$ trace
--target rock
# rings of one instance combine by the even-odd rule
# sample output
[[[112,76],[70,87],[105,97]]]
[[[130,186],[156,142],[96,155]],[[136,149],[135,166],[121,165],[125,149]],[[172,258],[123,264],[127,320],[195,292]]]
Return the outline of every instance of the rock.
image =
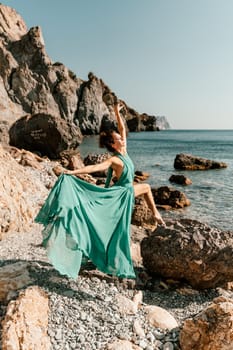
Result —
[[[8,231],[19,231],[26,230],[31,224],[39,208],[39,204],[42,198],[44,198],[48,192],[42,181],[38,177],[36,181],[31,175],[31,169],[26,168],[21,165],[0,145],[0,159],[1,163],[0,182],[0,240]]]
[[[0,102],[1,108],[0,123],[0,140],[7,142],[6,132],[11,128],[10,143],[14,146],[43,154],[53,158],[58,156],[61,151],[69,149],[75,149],[82,141],[82,134],[98,134],[101,128],[116,128],[116,123],[113,105],[118,99],[106,84],[92,73],[88,74],[88,82],[78,78],[74,73],[59,62],[53,63],[46,52],[42,31],[40,27],[33,27],[28,30],[23,20],[13,9],[0,4]],[[126,125],[131,127],[132,131],[136,130],[155,130],[166,127],[166,120],[162,117],[147,116],[146,114],[141,115],[121,101],[125,107],[121,112]],[[3,128],[2,122],[7,122],[7,128]],[[57,142],[58,148],[54,148],[54,142]],[[23,139],[24,132],[26,136],[28,140]]]
[[[97,154],[88,154],[84,159],[84,164],[85,166],[89,165],[93,165],[98,164],[106,160],[112,156],[110,154],[106,152],[107,153]],[[106,177],[107,173],[107,171],[100,171],[102,172],[98,172],[92,173],[93,176],[98,177]]]
[[[8,144],[9,142],[9,125],[7,121],[0,121],[0,143]]]
[[[182,185],[188,185],[192,184],[192,183],[191,179],[190,179],[183,175],[174,175],[174,174],[170,176],[169,181],[172,182]]]
[[[135,171],[135,173],[134,182],[138,182],[136,183],[141,182],[147,180],[149,177],[150,176],[149,173],[144,172],[140,171]]]
[[[219,297],[214,299],[212,304],[198,314],[192,319],[185,320],[182,328],[180,332],[180,343],[182,350],[191,350],[189,349],[198,350],[228,350],[232,349],[233,339],[233,327],[232,323],[233,313],[233,303],[231,298]]]
[[[41,114],[37,114],[32,116],[28,115],[17,120],[11,127],[9,132],[10,138],[10,144],[15,147],[22,148],[48,156],[51,158],[59,158],[61,152],[70,148],[76,148],[81,142],[82,137],[78,129],[76,129],[67,123],[62,119],[51,115]]]
[[[25,262],[18,262],[16,263],[12,263],[4,266],[0,268],[0,302],[4,302],[7,300],[8,294],[12,292],[13,291],[17,291],[22,288],[23,288],[32,283],[33,280],[30,278],[29,271],[28,266],[29,268],[29,264]]]
[[[17,160],[18,164],[20,164],[24,166],[28,166],[33,168],[36,169],[41,170],[42,168],[42,163],[44,160],[44,159],[37,155],[33,153],[23,149],[21,150],[15,147],[11,147],[6,145],[5,144],[4,149],[8,151],[13,158]]]
[[[142,259],[140,245],[139,243],[135,243],[131,241],[130,246],[131,257],[133,262],[134,266],[138,266],[136,267],[142,266]]]
[[[174,317],[167,311],[164,309],[160,307],[156,306],[147,306],[146,305],[145,310],[147,313],[147,319],[149,323],[155,327],[162,329],[166,329],[170,330],[174,328],[178,327],[178,324]]]
[[[143,239],[144,238],[148,236],[148,234],[145,228],[139,227],[135,225],[132,224],[131,227],[131,244],[130,242],[131,257],[135,266],[139,267],[142,266],[141,246],[141,242]]]
[[[138,309],[139,307],[139,305],[140,307],[143,301],[143,295],[142,291],[139,290],[134,296],[133,299],[133,301],[136,305]]]
[[[18,299],[9,303],[5,317],[2,323],[2,350],[7,350],[12,349],[16,350],[25,349],[40,349],[47,350],[51,349],[51,346],[49,338],[47,334],[49,305],[48,304],[48,296],[43,290],[36,286],[33,286],[20,293]]]
[[[202,170],[215,169],[226,168],[227,164],[223,162],[213,161],[215,160],[210,160],[195,156],[188,154],[177,154],[174,163],[174,167],[175,169],[184,170]]]
[[[153,230],[157,227],[157,223],[150,209],[149,209],[145,200],[143,197],[136,197],[131,221],[132,224],[138,226],[142,226],[143,228],[147,228],[151,230]]]
[[[160,227],[151,235],[143,239],[141,246],[141,252],[143,259],[143,264],[150,274],[158,274],[167,278],[171,278],[175,280],[180,280],[184,279],[189,282],[192,287],[197,289],[212,288],[233,280],[233,269],[231,259],[233,252],[233,232],[227,231],[222,231],[216,228],[212,228],[195,220],[183,219],[178,222],[174,221],[166,221],[167,228]]]
[[[182,208],[191,204],[190,201],[183,192],[180,191],[169,187],[167,186],[161,186],[163,187],[156,188],[152,188],[152,192],[154,199],[155,203],[161,207],[163,207],[166,209],[172,208],[173,209],[177,209]]]
[[[146,113],[140,114],[134,110],[134,109],[127,106],[125,106],[125,117],[129,131],[135,132],[136,131],[156,131],[160,130],[169,129],[170,128],[169,124],[167,120],[164,116],[151,116]]]
[[[10,125],[21,117],[28,115],[38,120],[39,127],[34,126],[33,131],[42,129],[41,133],[35,133],[41,140],[36,139],[42,151],[46,149],[45,141],[49,141],[50,138],[43,139],[42,134],[47,132],[46,122],[47,118],[51,128],[51,135],[54,134],[54,120],[56,120],[56,126],[58,126],[58,133],[64,138],[58,141],[58,147],[61,151],[66,147],[76,147],[78,138],[78,145],[81,141],[81,136],[79,127],[74,123],[78,102],[78,92],[82,83],[82,79],[77,79],[71,71],[61,64],[53,64],[46,53],[41,29],[38,27],[31,28],[28,32],[23,21],[19,22],[19,16],[12,10],[11,22],[7,21],[8,31],[4,32],[4,39],[0,40],[0,57],[2,62],[0,70],[0,98],[1,104],[6,112],[1,114],[1,120],[8,121]],[[20,36],[13,36],[8,33],[17,26],[24,28]],[[0,4],[0,10],[3,18],[7,18],[9,10],[6,6]],[[18,147],[22,146],[13,141],[11,143]],[[29,150],[35,150],[35,147],[29,147]],[[44,115],[44,122],[39,118]],[[3,19],[0,25],[5,25]],[[50,153],[55,153],[53,148]],[[67,132],[70,136],[65,137]],[[0,39],[2,35],[0,31]],[[59,125],[62,126],[60,130]]]
[[[123,315],[133,315],[137,313],[137,310],[138,304],[124,296],[123,296],[120,294],[119,293],[116,297],[116,302],[117,308],[119,313]]]
[[[0,76],[0,97],[1,111],[0,115],[1,127],[5,129],[6,133],[4,137],[0,136],[0,141],[3,142],[8,142],[9,138],[8,132],[10,125],[23,115],[25,114],[25,113],[21,105],[17,103],[15,103],[9,98],[8,93],[5,88],[5,86],[2,77]],[[1,62],[0,69],[0,74],[1,76],[1,68],[2,64]],[[0,48],[0,59],[1,57],[1,46]],[[0,7],[1,9],[1,4]],[[2,58],[1,61],[2,63]]]
[[[83,84],[82,88],[82,92],[79,103],[79,107],[77,117],[81,130],[84,135],[98,134],[100,130],[101,121],[104,116],[110,117],[110,113],[106,105],[103,101],[103,91],[102,81],[95,76],[89,74],[89,81]]]
[[[107,345],[105,348],[105,350],[142,350],[142,348],[138,346],[127,340],[117,340],[112,343]]]
[[[133,330],[136,335],[142,338],[146,337],[145,336],[145,333],[139,321],[137,320],[135,320],[133,324]]]
[[[22,36],[26,34],[27,30],[27,28],[23,20],[19,14],[12,8],[7,6],[1,5],[0,10],[0,36],[7,37],[5,38],[9,37],[12,40],[19,40]]]
[[[140,131],[156,131],[163,130],[171,128],[170,127],[165,117],[163,116],[151,116],[145,113],[142,113],[140,117]]]
[[[66,150],[60,153],[60,159],[62,166],[68,169],[72,170],[84,167],[84,164],[79,151],[75,150]]]

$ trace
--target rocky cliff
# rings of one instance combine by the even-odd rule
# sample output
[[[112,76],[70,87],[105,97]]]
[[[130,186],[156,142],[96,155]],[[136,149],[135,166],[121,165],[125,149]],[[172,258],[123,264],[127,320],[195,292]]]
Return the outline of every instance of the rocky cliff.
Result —
[[[20,16],[14,9],[0,4],[0,59],[1,63],[0,70],[0,142],[8,142],[17,147],[39,152],[40,154],[55,158],[65,149],[76,148],[82,141],[82,135],[98,134],[101,128],[112,126],[113,122],[113,103],[117,97],[106,84],[92,73],[89,73],[87,82],[80,79],[62,63],[57,62],[53,63],[46,52],[41,27],[34,27],[28,30],[26,25]],[[169,126],[165,118],[140,114],[125,104],[123,113],[130,131],[151,130],[159,130],[168,128]]]

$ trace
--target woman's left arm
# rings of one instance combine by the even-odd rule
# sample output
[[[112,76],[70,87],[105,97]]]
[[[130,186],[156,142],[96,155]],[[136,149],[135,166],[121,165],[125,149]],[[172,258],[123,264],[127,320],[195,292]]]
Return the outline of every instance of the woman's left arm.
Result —
[[[126,129],[125,124],[120,114],[121,109],[125,107],[124,106],[118,103],[114,105],[114,110],[117,121],[119,133],[120,133],[122,140],[124,140],[126,143]]]
[[[91,165],[86,166],[78,169],[72,170],[65,170],[64,173],[70,175],[86,174],[95,173],[93,172],[103,171],[109,168],[112,164],[112,158],[110,158],[102,162],[97,164]]]

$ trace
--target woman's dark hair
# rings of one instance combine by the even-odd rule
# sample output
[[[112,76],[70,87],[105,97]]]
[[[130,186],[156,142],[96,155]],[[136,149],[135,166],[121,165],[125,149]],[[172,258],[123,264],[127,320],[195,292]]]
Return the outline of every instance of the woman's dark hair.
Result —
[[[105,148],[109,151],[111,152],[115,152],[115,150],[112,146],[112,145],[114,142],[113,133],[116,131],[112,130],[106,130],[108,131],[104,131],[100,132],[99,139],[99,145],[101,148]]]

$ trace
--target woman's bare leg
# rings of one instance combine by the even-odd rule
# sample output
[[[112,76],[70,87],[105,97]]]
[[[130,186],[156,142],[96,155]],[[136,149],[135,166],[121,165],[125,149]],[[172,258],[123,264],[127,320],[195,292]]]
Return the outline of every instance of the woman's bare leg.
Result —
[[[144,197],[148,206],[151,210],[154,216],[156,221],[160,224],[165,225],[165,223],[156,207],[151,190],[151,188],[149,184],[144,184],[135,184],[134,187],[134,191],[135,197],[142,195],[144,195]]]

